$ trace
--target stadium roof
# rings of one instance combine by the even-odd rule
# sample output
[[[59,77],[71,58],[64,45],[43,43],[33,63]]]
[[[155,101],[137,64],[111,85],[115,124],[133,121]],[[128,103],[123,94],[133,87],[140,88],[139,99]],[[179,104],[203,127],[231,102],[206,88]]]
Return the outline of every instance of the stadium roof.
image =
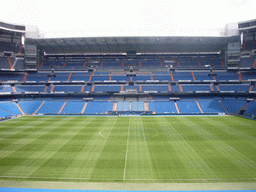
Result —
[[[58,38],[36,39],[26,38],[26,44],[32,45],[36,45],[38,49],[40,49],[47,54],[59,54],[82,53],[125,53],[128,51],[135,51],[138,53],[167,53],[190,52],[218,52],[226,47],[229,42],[235,42],[239,41],[239,36],[227,37],[184,37],[176,36],[168,37],[107,37],[73,38]]]

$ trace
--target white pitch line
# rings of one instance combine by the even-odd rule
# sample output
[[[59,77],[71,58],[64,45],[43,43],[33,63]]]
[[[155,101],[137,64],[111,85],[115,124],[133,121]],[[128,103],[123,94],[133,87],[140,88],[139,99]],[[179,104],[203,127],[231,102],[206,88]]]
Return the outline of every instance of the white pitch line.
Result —
[[[125,162],[124,171],[123,180],[125,180],[125,176],[127,161],[128,151],[129,139],[129,135],[130,127],[129,125],[128,132],[128,136],[127,140],[126,153]]]
[[[45,180],[98,180],[115,181],[120,181],[124,179],[116,179],[98,178],[63,178],[45,177],[36,177],[18,176],[0,176],[0,178],[20,179],[28,179]],[[233,179],[127,179],[125,180],[132,181],[204,181],[202,182],[211,181],[247,181],[251,181],[255,180],[256,182],[256,178],[244,178],[238,179],[240,178],[235,178]]]

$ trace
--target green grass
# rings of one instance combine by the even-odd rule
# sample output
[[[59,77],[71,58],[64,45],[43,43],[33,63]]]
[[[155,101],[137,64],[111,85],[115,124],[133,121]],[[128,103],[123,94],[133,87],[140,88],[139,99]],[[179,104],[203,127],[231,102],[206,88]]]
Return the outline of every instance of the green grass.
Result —
[[[237,117],[199,116],[149,117],[119,117],[75,116],[26,116],[7,121],[0,122],[0,179],[38,180],[85,181],[118,182],[223,182],[256,181],[256,121]]]

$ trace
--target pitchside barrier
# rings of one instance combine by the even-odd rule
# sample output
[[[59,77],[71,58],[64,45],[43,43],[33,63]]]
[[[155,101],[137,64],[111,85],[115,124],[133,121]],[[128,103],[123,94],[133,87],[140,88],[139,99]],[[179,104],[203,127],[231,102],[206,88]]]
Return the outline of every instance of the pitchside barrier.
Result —
[[[166,115],[170,116],[175,115],[189,115],[193,116],[198,115],[202,116],[207,115],[227,115],[224,113],[157,113],[157,114],[153,111],[107,111],[107,113],[98,114],[92,113],[94,114],[72,114],[74,113],[66,114],[61,114],[51,113],[37,114],[40,115],[56,115],[61,116],[72,115],[76,116],[81,115],[81,116],[92,115],[101,116],[118,115]]]

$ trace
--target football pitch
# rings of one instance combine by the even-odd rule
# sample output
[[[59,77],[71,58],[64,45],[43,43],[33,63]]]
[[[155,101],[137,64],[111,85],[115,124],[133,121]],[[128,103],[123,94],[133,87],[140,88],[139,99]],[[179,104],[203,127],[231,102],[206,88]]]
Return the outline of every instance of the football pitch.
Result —
[[[52,181],[107,182],[155,182],[176,183],[183,182],[187,183],[210,182],[256,182],[256,121],[238,117],[228,116],[150,116],[146,117],[140,116],[113,117],[109,116],[25,116],[16,119],[0,122],[0,179]]]

